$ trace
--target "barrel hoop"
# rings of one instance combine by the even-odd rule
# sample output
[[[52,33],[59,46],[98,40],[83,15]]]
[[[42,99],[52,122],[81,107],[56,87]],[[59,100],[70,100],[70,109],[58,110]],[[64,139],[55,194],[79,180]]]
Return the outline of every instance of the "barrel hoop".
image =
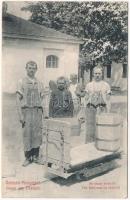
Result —
[[[100,141],[111,142],[115,142],[120,140],[118,139],[111,140],[109,139],[110,140],[96,138],[96,140]]]
[[[118,124],[100,124],[96,123],[97,126],[103,126],[112,127],[116,127],[122,125],[120,123]]]

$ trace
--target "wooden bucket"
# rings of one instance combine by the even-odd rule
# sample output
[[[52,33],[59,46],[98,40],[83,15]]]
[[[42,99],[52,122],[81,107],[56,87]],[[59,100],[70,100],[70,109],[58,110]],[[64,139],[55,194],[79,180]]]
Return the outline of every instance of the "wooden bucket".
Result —
[[[95,145],[97,149],[107,151],[117,151],[120,147],[120,143],[121,125],[121,116],[117,114],[113,113],[103,113],[101,114],[96,116],[96,138]]]

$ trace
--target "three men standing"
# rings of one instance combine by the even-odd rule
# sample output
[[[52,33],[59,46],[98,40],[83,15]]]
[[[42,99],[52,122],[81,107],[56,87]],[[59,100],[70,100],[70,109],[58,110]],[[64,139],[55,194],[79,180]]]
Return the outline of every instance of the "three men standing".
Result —
[[[23,129],[23,138],[25,159],[23,166],[27,166],[28,165],[32,162],[39,163],[39,150],[40,146],[42,143],[42,124],[43,110],[42,106],[43,94],[43,86],[41,82],[35,78],[35,75],[37,71],[37,65],[34,61],[31,61],[27,62],[26,67],[27,76],[21,80],[19,80],[17,90],[16,92],[17,96],[17,104],[19,116],[19,119]]]
[[[31,162],[40,163],[39,156],[39,149],[42,142],[42,127],[43,127],[42,123],[43,113],[42,102],[44,94],[43,91],[43,86],[41,82],[35,78],[35,74],[37,70],[37,64],[33,61],[29,61],[26,65],[27,76],[21,80],[19,80],[17,90],[16,92],[17,96],[17,103],[20,122],[22,126],[23,130],[23,136],[25,159],[23,166],[28,166]],[[102,69],[98,67],[94,67],[94,80],[87,84],[85,91],[83,93],[86,97],[86,143],[94,141],[95,134],[96,120],[96,113],[105,111],[109,104],[110,94],[110,86],[106,82],[102,80]],[[75,107],[76,104],[74,100],[76,96],[78,100],[78,95],[76,92],[76,84],[77,78],[74,76],[71,78],[74,79],[71,84],[69,89],[67,89],[66,84],[66,79],[63,77],[59,77],[57,81],[57,88],[51,92],[49,107],[49,117],[57,118],[72,117],[74,116],[74,111],[78,111]]]

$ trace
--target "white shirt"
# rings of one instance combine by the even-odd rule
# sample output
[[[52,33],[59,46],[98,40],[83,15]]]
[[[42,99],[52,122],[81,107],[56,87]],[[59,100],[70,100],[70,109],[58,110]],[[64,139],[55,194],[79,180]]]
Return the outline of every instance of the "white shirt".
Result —
[[[73,85],[75,84],[70,84],[70,85],[69,89],[72,95],[72,99],[77,99],[77,96],[75,92],[76,92],[76,90],[77,84]]]
[[[96,98],[94,95],[101,94],[102,98],[105,103],[107,103],[106,96],[111,93],[111,91],[110,87],[108,83],[102,80],[98,82],[94,81],[91,82],[87,84],[85,90],[87,94],[86,97],[87,97],[86,100],[86,105],[87,103],[91,103],[92,100],[93,102],[93,99],[91,99],[95,97]],[[102,103],[104,102],[99,102]]]

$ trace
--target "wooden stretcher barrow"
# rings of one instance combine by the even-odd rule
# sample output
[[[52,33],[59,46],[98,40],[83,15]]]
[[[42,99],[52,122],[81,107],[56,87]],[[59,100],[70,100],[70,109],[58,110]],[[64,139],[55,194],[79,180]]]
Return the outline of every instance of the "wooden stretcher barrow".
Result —
[[[76,176],[82,175],[88,178],[97,174],[103,173],[110,170],[118,166],[117,165],[116,160],[121,158],[121,153],[120,151],[114,152],[109,152],[103,151],[96,149],[95,144],[95,143],[82,144],[78,145],[80,146],[72,147],[73,136],[72,135],[72,125],[70,122],[53,119],[48,119],[47,121],[46,119],[45,134],[45,143],[43,153],[44,161],[49,173],[51,173],[66,179],[71,176],[75,174],[78,175]]]

